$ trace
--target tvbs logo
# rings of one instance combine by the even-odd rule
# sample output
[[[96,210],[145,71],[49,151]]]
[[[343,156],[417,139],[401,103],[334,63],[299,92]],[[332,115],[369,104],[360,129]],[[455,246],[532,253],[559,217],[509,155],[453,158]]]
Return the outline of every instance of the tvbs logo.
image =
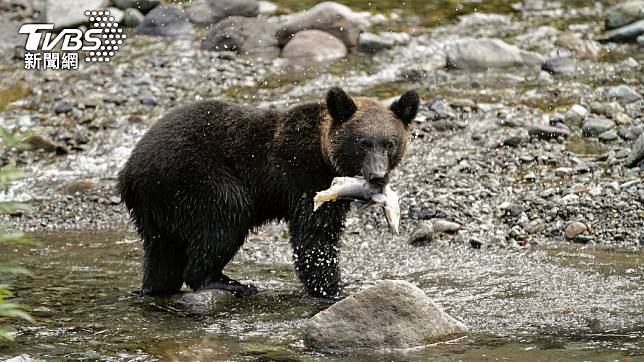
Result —
[[[78,69],[79,53],[84,52],[86,62],[109,62],[127,37],[119,27],[115,19],[108,11],[84,11],[89,20],[90,29],[84,31],[74,28],[63,28],[56,36],[53,32],[56,24],[44,23],[25,24],[21,26],[19,33],[28,35],[25,46],[25,69],[35,70],[46,69]]]

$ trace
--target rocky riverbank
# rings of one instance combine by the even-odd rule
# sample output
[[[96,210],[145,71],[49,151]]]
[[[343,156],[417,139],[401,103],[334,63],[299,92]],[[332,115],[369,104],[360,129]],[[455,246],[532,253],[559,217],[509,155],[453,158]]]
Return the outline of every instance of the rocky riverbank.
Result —
[[[413,233],[416,246],[436,241],[462,243],[473,246],[517,246],[555,242],[602,243],[632,245],[643,243],[644,185],[641,181],[642,142],[636,142],[643,129],[642,49],[638,37],[616,38],[609,33],[638,25],[636,7],[643,2],[580,4],[565,9],[555,4],[526,1],[499,14],[474,13],[447,19],[439,26],[419,26],[414,15],[392,9],[380,12],[365,12],[338,5],[319,5],[300,13],[249,1],[232,12],[212,7],[218,1],[196,2],[187,7],[156,5],[142,10],[117,1],[108,5],[136,16],[126,42],[110,64],[82,64],[78,71],[25,71],[17,47],[4,47],[0,60],[0,121],[6,128],[28,139],[36,149],[27,152],[4,147],[0,154],[3,165],[12,159],[32,174],[1,194],[2,200],[15,199],[30,203],[32,211],[4,217],[12,228],[32,230],[127,227],[127,217],[114,190],[115,175],[137,140],[155,120],[173,106],[204,98],[219,98],[266,107],[281,106],[321,98],[328,87],[339,84],[352,93],[378,97],[384,101],[410,87],[420,90],[424,102],[412,127],[413,139],[408,157],[394,180],[394,187],[404,192],[401,242],[408,242]],[[353,212],[348,225],[348,239],[390,238],[379,211]],[[38,7],[2,2],[3,26],[16,28],[19,22],[40,17]],[[340,28],[329,21],[313,27],[311,20],[324,16],[342,20]],[[159,26],[158,17],[175,21]],[[447,230],[434,227],[451,223]],[[209,11],[194,11],[198,5]]]

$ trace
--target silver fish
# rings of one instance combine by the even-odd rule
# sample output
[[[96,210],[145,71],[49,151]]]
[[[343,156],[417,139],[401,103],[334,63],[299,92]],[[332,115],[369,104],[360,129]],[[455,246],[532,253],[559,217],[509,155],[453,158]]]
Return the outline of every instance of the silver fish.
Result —
[[[363,177],[338,177],[333,179],[332,183],[329,189],[318,192],[314,198],[314,211],[326,202],[333,201],[340,199],[351,200],[357,200],[359,209],[365,208],[377,204],[383,207],[390,231],[399,236],[400,213],[399,196],[388,184],[381,189],[369,184]]]

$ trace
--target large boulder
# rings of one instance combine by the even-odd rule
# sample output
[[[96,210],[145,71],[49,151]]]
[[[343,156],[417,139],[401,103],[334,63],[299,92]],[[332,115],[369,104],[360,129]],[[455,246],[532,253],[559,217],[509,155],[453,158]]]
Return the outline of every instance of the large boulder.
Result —
[[[636,0],[632,1],[627,1],[614,6],[607,10],[605,17],[605,25],[606,29],[615,29],[632,23],[639,20],[644,20],[644,0]]]
[[[448,65],[455,68],[473,70],[482,70],[490,68],[504,68],[525,65],[530,65],[532,66],[541,65],[544,61],[543,57],[537,53],[523,50],[513,45],[507,43],[499,39],[489,38],[481,38],[477,39],[471,38],[460,40],[446,47],[446,52]]]
[[[229,16],[257,17],[259,9],[259,3],[255,0],[199,0],[194,2],[187,10],[188,16],[193,23],[202,25],[215,24]]]
[[[193,32],[193,28],[186,15],[184,10],[176,6],[167,5],[163,5],[155,8],[146,15],[142,23],[137,29],[137,34],[156,36],[168,36],[177,37],[190,36]]]
[[[55,28],[59,29],[67,27],[71,27],[89,22],[88,16],[84,15],[86,10],[99,10],[108,6],[109,2],[108,0],[46,0],[45,11],[45,22],[54,24]]]
[[[253,18],[238,16],[233,17],[229,17],[215,24],[201,42],[201,48],[205,50],[220,51],[234,51],[246,55],[257,55],[278,56],[280,51],[275,35],[278,29],[277,25],[269,22],[263,18]]]
[[[342,41],[348,47],[353,47],[357,46],[360,32],[360,19],[351,9],[344,5],[333,2],[323,2],[310,9],[300,13],[291,16],[277,33],[279,45],[283,46],[289,42],[293,37],[297,33],[304,30],[320,30],[332,34]]]
[[[308,347],[326,349],[367,348],[409,348],[452,339],[467,332],[467,327],[450,316],[428,298],[422,290],[405,281],[395,280],[387,280],[379,282],[374,286],[343,299],[305,322],[304,327],[304,342]]]
[[[348,51],[344,43],[333,35],[319,30],[305,30],[297,33],[286,45],[282,50],[282,57],[292,59],[309,59],[318,61],[342,58],[346,56]]]

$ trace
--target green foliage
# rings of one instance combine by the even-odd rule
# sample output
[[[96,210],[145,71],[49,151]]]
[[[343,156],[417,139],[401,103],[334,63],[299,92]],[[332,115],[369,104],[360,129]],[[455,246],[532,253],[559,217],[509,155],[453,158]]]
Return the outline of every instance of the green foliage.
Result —
[[[4,285],[0,284],[0,320],[13,318],[14,319],[22,319],[33,322],[33,319],[27,311],[25,306],[8,301],[12,296],[8,285]],[[23,176],[13,163],[0,168],[0,189],[7,187],[12,181]],[[0,226],[0,244],[19,243],[28,243],[29,239],[22,233],[10,233],[5,228]],[[0,263],[0,274],[12,274],[31,275],[30,271],[24,268],[5,261]],[[13,148],[22,149],[26,148],[16,140],[10,132],[0,126],[0,139],[7,145]],[[0,202],[0,214],[5,214],[27,209],[24,205],[12,202]],[[7,329],[0,324],[0,339],[12,339]]]

